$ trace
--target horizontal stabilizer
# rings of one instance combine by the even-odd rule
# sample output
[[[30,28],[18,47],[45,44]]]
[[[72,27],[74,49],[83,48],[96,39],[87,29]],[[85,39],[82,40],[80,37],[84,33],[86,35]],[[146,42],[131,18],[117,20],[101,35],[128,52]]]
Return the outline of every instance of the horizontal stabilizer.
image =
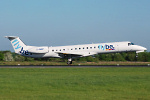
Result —
[[[18,38],[17,36],[5,36],[5,38],[8,38],[10,40]]]

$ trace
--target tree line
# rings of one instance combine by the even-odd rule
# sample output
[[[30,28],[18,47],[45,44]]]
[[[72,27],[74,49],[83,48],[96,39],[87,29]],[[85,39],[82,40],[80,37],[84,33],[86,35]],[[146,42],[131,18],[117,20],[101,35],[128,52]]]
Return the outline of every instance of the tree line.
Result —
[[[107,61],[137,61],[146,62],[150,62],[150,52],[143,52],[138,54],[138,55],[134,52],[127,52],[122,53],[118,53],[102,54],[98,54],[94,56],[91,56],[79,58],[73,59],[76,61],[83,61],[92,62]],[[35,58],[25,57],[14,53],[9,51],[0,51],[0,61],[19,61],[23,62],[24,61],[57,61],[55,62],[60,61],[64,61],[68,59],[54,58]]]

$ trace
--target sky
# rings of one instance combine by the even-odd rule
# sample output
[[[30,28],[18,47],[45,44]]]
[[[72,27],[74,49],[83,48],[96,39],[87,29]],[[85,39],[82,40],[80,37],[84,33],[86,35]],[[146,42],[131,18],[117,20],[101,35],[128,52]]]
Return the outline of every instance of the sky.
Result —
[[[61,46],[68,45],[85,44],[96,43],[113,42],[126,41],[130,41],[134,43],[146,47],[150,52],[150,0],[0,0],[0,50],[9,50],[14,52],[9,40],[3,37],[6,36],[19,36],[24,43],[28,45],[35,46]]]

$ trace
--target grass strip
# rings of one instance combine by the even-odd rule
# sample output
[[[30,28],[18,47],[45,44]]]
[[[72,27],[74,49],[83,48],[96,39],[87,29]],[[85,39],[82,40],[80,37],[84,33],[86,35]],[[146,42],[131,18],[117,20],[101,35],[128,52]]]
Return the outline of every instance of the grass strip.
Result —
[[[108,62],[104,61],[100,62],[78,62],[74,61],[72,65],[149,65],[150,67],[150,62],[127,62],[129,61],[123,62],[110,61]],[[0,62],[0,65],[34,65],[32,66],[36,65],[35,66],[39,65],[37,66],[42,65],[48,65],[46,66],[51,65],[67,65],[67,63],[65,62],[53,62],[41,61],[37,61],[29,62],[26,61],[22,62]]]
[[[0,100],[149,100],[150,96],[150,68],[148,67],[131,67],[129,68],[125,67],[121,68],[115,67],[111,68],[111,67],[107,68],[103,67],[105,68],[0,68]]]

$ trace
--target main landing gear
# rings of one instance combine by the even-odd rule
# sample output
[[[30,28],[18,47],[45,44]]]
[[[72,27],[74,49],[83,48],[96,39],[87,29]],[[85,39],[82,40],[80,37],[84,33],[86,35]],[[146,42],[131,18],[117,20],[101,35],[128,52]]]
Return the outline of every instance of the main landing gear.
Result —
[[[68,58],[67,64],[70,65],[72,64],[72,58]]]

